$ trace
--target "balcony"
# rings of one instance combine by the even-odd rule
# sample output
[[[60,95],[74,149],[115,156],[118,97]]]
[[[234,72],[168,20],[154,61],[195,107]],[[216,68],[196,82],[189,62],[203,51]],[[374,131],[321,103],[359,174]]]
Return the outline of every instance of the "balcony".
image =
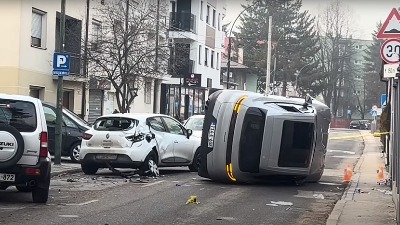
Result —
[[[194,71],[194,67],[195,63],[193,60],[177,61],[175,64],[172,58],[169,63],[168,71],[172,76],[173,77],[177,78],[178,77],[185,76],[186,74],[193,73]]]
[[[173,31],[181,31],[185,32],[185,31],[189,32],[196,33],[196,16],[190,13],[186,12],[171,12],[170,15],[170,30]]]

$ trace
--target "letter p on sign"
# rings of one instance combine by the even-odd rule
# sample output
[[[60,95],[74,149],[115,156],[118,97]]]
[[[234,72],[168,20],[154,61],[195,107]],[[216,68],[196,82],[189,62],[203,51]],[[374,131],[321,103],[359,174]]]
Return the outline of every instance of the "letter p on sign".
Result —
[[[60,65],[64,65],[66,62],[67,61],[66,56],[62,55],[57,55],[57,61],[56,59],[57,63],[57,67],[59,68],[62,66]]]

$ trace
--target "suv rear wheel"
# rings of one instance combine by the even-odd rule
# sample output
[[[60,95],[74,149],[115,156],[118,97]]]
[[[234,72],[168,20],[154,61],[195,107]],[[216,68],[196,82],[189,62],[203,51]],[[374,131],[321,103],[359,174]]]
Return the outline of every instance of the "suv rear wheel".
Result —
[[[48,199],[49,193],[50,179],[50,175],[49,173],[48,178],[45,182],[41,183],[38,183],[38,187],[37,185],[32,191],[32,198],[34,203],[46,203]]]
[[[33,188],[32,187],[24,186],[16,186],[16,189],[20,192],[32,192],[33,190]]]
[[[24,152],[24,142],[23,138],[21,134],[17,129],[12,126],[5,124],[0,124],[0,136],[1,140],[0,151],[0,168],[8,168],[15,165],[21,158]]]

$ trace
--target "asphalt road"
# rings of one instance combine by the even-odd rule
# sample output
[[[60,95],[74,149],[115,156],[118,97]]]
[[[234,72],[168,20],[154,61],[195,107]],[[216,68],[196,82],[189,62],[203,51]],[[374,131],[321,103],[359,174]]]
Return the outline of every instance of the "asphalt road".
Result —
[[[50,201],[45,205],[31,203],[31,196],[27,193],[18,193],[14,187],[0,192],[0,224],[27,224],[31,225],[38,224],[99,224],[103,225],[126,224],[324,224],[336,202],[341,196],[346,185],[342,184],[343,170],[347,163],[355,164],[363,148],[362,138],[350,138],[352,139],[331,140],[328,145],[328,154],[326,168],[323,178],[319,183],[296,186],[291,183],[279,182],[272,182],[261,185],[231,185],[215,183],[200,177],[195,173],[191,173],[185,168],[165,168],[161,170],[162,176],[157,179],[145,179],[137,180],[137,176],[130,180],[113,175],[107,170],[103,170],[94,176],[88,176],[81,173],[56,177],[52,180]],[[359,134],[357,130],[336,130],[332,129],[329,137],[352,135]],[[187,199],[194,194],[200,204],[186,204]]]

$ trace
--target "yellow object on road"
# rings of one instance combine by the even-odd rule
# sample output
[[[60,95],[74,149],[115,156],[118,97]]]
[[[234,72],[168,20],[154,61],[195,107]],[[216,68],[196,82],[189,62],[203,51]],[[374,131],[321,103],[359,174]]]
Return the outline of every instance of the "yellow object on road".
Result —
[[[197,196],[189,196],[191,197],[187,200],[186,204],[190,204],[191,203],[195,204],[199,204],[201,203],[197,201]]]

